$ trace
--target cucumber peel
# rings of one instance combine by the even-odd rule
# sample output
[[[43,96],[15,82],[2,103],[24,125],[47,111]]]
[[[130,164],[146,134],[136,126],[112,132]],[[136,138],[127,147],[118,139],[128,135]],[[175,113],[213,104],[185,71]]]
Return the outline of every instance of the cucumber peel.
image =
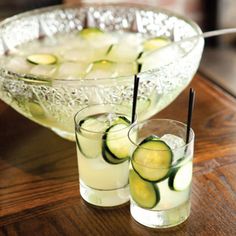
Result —
[[[112,125],[107,129],[103,137],[103,143],[102,152],[104,160],[110,164],[119,164],[129,159],[130,148],[131,144],[128,139],[128,126],[130,125],[130,121],[124,116],[120,116],[115,120],[114,120]]]
[[[111,44],[108,48],[105,54],[108,55],[112,49],[114,45],[115,44]]]
[[[99,70],[97,69],[102,70],[107,70],[111,69],[111,68],[115,63],[115,62],[108,60],[103,59],[105,60],[101,60],[95,61],[93,63],[92,70]]]
[[[29,55],[26,60],[30,63],[32,64],[39,65],[52,65],[57,63],[57,57],[55,55],[51,54],[31,54],[33,55]]]
[[[189,187],[190,183],[191,185],[192,175],[192,161],[190,161],[185,164],[178,167],[172,169],[170,174],[169,177],[168,184],[170,189],[176,191],[182,191]]]
[[[153,182],[158,182],[163,180],[168,177],[173,157],[173,154],[170,148],[164,141],[160,140],[155,136],[150,136],[140,143],[133,153],[131,162],[134,170],[145,180]]]
[[[133,170],[131,169],[129,173],[129,181],[130,193],[132,198],[135,202],[138,205],[143,208],[150,209],[154,208],[160,200],[160,194],[157,186],[156,186],[152,183],[144,180]]]
[[[124,116],[120,116],[115,120],[113,121],[113,125],[117,124],[121,124],[130,125],[130,121],[128,120],[129,119]]]
[[[123,123],[119,124],[116,124],[108,128],[104,137],[105,141],[105,147],[112,155],[118,159],[127,159],[129,156],[130,147],[127,132],[128,134],[128,125]]]
[[[91,39],[96,38],[96,37],[101,35],[105,33],[101,30],[95,27],[90,27],[92,28],[86,28],[80,31],[79,34],[82,38],[87,39]]]
[[[78,130],[76,133],[76,140],[79,151],[83,154],[84,157],[89,158],[97,158],[101,152],[102,150],[102,135],[100,134],[104,132],[106,128],[106,124],[103,122],[101,122],[96,119],[92,117],[89,117],[84,120],[81,120],[79,124]]]
[[[171,42],[169,38],[165,37],[154,37],[156,38],[151,38],[145,41],[143,44],[144,51],[149,51],[158,49],[164,46],[165,46]]]

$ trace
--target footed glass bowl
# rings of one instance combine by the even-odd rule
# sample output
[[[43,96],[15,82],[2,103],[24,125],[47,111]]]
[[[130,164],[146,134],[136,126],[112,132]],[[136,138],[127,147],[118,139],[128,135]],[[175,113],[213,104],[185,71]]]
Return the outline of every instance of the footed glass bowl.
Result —
[[[54,80],[49,77],[20,73],[7,69],[2,59],[21,45],[30,41],[44,37],[52,37],[56,34],[82,30],[85,27],[96,27],[106,31],[114,31],[137,32],[150,37],[162,36],[169,37],[173,42],[201,33],[199,27],[193,22],[170,12],[159,9],[152,9],[124,4],[120,5],[104,4],[83,5],[67,6],[62,5],[32,11],[9,18],[0,24],[0,98],[21,114],[42,125],[51,129],[62,137],[74,141],[74,128],[73,117],[77,111],[88,104],[101,103],[116,103],[131,106],[133,89],[133,76],[125,76],[117,78],[91,79],[70,80],[66,79],[61,79]],[[198,68],[202,53],[204,42],[202,37],[196,39],[160,49],[153,61],[154,68],[139,73],[140,80],[137,109],[138,119],[143,120],[149,118],[170,104],[190,82]]]

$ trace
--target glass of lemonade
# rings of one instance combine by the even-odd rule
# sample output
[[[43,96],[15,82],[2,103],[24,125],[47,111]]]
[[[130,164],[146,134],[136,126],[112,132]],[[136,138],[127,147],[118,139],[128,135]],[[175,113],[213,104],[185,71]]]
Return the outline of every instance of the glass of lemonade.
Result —
[[[138,222],[146,226],[156,228],[165,228],[177,225],[185,221],[188,217],[190,213],[190,197],[192,177],[192,163],[194,148],[194,133],[192,129],[190,131],[189,143],[185,142],[187,129],[185,124],[174,120],[162,119],[154,119],[138,123],[132,126],[128,134],[130,142],[132,143],[132,154],[129,175],[129,183],[131,199],[131,204],[130,208],[132,217]]]
[[[131,125],[130,119],[131,111],[129,107],[116,104],[101,104],[88,106],[78,112],[75,116],[75,131],[77,152],[79,172],[80,189],[80,193],[83,199],[90,204],[102,207],[109,207],[121,205],[129,201],[129,193],[128,180],[130,157],[129,157],[131,145],[128,139],[128,132]]]

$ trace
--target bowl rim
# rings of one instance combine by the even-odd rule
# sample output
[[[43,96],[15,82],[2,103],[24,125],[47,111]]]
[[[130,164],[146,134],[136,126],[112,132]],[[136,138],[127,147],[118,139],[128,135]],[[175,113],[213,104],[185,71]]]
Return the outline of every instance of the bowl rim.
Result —
[[[103,7],[107,8],[110,7],[114,7],[127,9],[131,8],[139,10],[150,11],[158,13],[158,12],[163,13],[169,16],[173,16],[185,22],[190,25],[197,35],[202,33],[202,31],[198,24],[189,18],[180,14],[173,12],[173,11],[158,7],[153,8],[152,6],[144,4],[130,3],[125,2],[113,3],[109,2],[105,3],[97,3],[93,2],[87,3],[81,3],[75,4],[62,4],[45,7],[39,8],[21,13],[15,15],[7,18],[0,22],[0,39],[1,37],[1,29],[5,27],[9,24],[17,20],[21,20],[25,17],[34,16],[52,11],[53,10],[62,10],[78,8]],[[53,78],[45,76],[40,76],[28,73],[25,74],[16,72],[13,71],[0,66],[0,73],[10,76],[13,80],[19,80],[30,83],[35,83],[52,84],[53,80],[58,84],[82,83],[86,82],[86,85],[94,84],[94,81],[98,81],[104,83],[113,81],[117,81],[122,82],[130,80],[134,75],[120,76],[105,78],[84,79],[84,78],[69,79]],[[160,67],[165,67],[175,62],[176,61],[171,61],[167,64],[156,67],[155,68],[143,71],[137,74],[139,76],[152,72],[157,71]],[[187,57],[195,48],[202,39],[204,43],[204,37],[198,37],[197,41],[193,47],[187,52],[183,56],[178,57],[178,61],[183,58]],[[163,48],[168,47],[168,45],[164,47]],[[156,51],[155,49],[152,53]]]

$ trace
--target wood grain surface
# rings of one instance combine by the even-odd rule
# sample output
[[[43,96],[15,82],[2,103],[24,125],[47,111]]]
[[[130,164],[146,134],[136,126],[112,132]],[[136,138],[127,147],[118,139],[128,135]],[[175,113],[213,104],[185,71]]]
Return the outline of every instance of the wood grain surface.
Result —
[[[150,229],[140,225],[133,220],[129,213],[129,205],[113,209],[102,210],[87,205],[81,198],[79,192],[78,175],[75,144],[62,139],[49,130],[30,121],[17,113],[4,103],[0,101],[0,235],[13,236],[18,235],[27,236],[80,235],[85,236],[89,235],[100,236],[146,235],[207,236],[231,236],[236,235],[236,99],[230,96],[211,82],[198,75],[193,80],[191,85],[196,91],[197,97],[193,120],[193,128],[196,134],[196,139],[194,163],[194,173],[192,193],[192,210],[189,219],[181,225],[171,229],[161,230]],[[155,117],[176,119],[185,122],[188,90],[187,89],[168,107]]]

